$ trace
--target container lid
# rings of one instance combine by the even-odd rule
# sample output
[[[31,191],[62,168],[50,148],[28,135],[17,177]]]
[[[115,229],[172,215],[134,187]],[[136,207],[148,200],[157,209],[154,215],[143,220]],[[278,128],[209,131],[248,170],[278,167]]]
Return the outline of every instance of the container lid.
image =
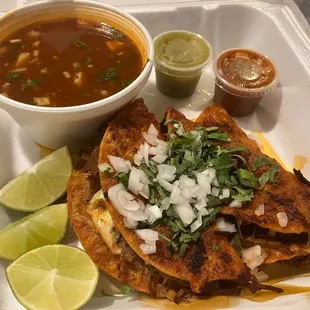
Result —
[[[210,60],[211,56],[211,46],[201,35],[190,32],[179,30],[165,32],[159,35],[154,39],[155,59],[155,66],[162,71],[175,75],[192,74],[200,73]]]
[[[277,73],[274,65],[270,59],[256,51],[248,49],[231,49],[223,52],[219,55],[214,65],[214,70],[216,77],[216,83],[225,90],[231,93],[242,96],[260,97],[275,88]]]

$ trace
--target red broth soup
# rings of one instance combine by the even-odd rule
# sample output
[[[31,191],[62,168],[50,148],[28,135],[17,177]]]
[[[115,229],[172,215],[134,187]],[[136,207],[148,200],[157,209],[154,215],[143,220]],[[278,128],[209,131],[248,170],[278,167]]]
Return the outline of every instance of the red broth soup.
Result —
[[[50,107],[63,107],[80,105],[90,103],[111,96],[126,87],[139,76],[143,68],[142,58],[137,46],[128,36],[104,23],[97,23],[76,19],[63,19],[30,25],[13,33],[0,43],[0,93],[21,103]]]

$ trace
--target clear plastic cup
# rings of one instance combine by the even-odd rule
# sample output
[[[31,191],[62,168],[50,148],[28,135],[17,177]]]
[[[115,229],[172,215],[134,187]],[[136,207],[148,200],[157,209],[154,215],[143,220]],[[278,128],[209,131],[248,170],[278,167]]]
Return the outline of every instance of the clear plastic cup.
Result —
[[[264,95],[269,92],[275,89],[277,82],[277,72],[273,63],[270,59],[256,51],[248,49],[230,49],[221,53],[214,64],[215,80],[214,102],[219,104],[225,108],[229,114],[235,117],[241,117],[249,115],[254,111]]]
[[[210,61],[212,54],[211,46],[203,37],[198,34],[187,31],[177,30],[161,33],[154,40],[154,44],[155,60],[154,60],[156,75],[156,85],[160,92],[168,96],[176,98],[180,98],[189,96],[193,94],[196,88],[201,75],[205,67]]]

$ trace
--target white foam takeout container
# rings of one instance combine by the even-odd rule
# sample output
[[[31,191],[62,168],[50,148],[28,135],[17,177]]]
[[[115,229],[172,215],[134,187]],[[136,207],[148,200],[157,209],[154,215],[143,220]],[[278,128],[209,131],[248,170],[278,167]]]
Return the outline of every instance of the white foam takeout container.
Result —
[[[299,155],[310,158],[310,106],[309,102],[310,88],[310,50],[309,27],[304,18],[292,0],[279,0],[264,2],[259,1],[217,0],[219,1],[191,2],[174,4],[132,5],[122,5],[123,9],[137,17],[150,32],[153,37],[162,32],[175,29],[182,29],[200,33],[212,44],[214,57],[227,48],[242,47],[255,49],[272,58],[279,71],[279,84],[274,92],[265,96],[255,113],[243,119],[237,119],[238,124],[248,133],[254,130],[260,130],[284,163],[289,167],[293,166],[294,156]],[[0,186],[39,159],[40,150],[4,111],[0,111]],[[205,71],[202,77],[195,95],[188,99],[174,100],[162,95],[157,91],[153,72],[150,80],[140,94],[144,97],[149,109],[161,119],[167,106],[173,106],[191,118],[196,117],[212,100],[214,81],[211,71]],[[289,310],[294,309],[305,310],[310,308],[310,301],[306,294],[284,295],[264,303],[256,303],[234,297],[229,298],[229,309],[258,309]],[[134,298],[99,297],[103,284],[100,280],[96,294],[83,309],[95,310],[104,309],[158,309],[154,303],[145,303]],[[0,260],[0,310],[23,309],[15,299],[10,290],[4,275],[4,270],[8,263]],[[0,229],[9,223],[21,217],[19,213],[13,212],[0,207]],[[6,1],[0,0],[0,12],[32,1]],[[291,284],[310,287],[310,277],[300,277],[287,281]],[[111,0],[106,2],[117,4],[144,3],[151,0]],[[71,230],[65,240],[66,244],[79,244]],[[310,162],[302,169],[306,177],[310,178]],[[218,299],[214,299],[214,308],[221,309]],[[161,3],[166,0],[156,0]]]

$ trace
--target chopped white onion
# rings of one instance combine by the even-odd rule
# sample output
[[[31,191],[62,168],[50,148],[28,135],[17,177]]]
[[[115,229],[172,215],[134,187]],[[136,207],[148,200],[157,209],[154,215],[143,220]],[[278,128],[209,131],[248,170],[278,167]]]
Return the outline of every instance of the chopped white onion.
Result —
[[[218,218],[216,221],[216,225],[219,231],[227,232],[232,233],[236,231],[235,225],[227,221],[226,222],[224,218]]]
[[[239,201],[235,199],[235,200],[232,201],[229,205],[229,207],[236,208],[242,208],[242,202],[239,202]]]
[[[125,217],[124,219],[124,223],[125,227],[129,228],[130,229],[136,229],[136,228],[138,224],[138,222],[136,221]]]
[[[158,172],[157,178],[159,179],[163,179],[169,182],[173,181],[175,179],[176,167],[171,165],[161,164],[157,166]]]
[[[174,208],[176,212],[180,218],[184,226],[187,226],[192,223],[196,216],[191,206],[188,201],[187,201],[182,204],[176,205],[174,205]]]
[[[160,154],[158,154],[153,157],[152,158],[153,161],[159,164],[165,163],[164,162],[168,157],[168,155]]]
[[[152,242],[154,243],[141,243],[139,246],[142,252],[147,255],[156,253],[156,242]]]
[[[211,194],[212,196],[217,197],[219,196],[220,190],[216,187],[212,187]]]
[[[276,214],[278,221],[279,225],[282,227],[286,227],[288,223],[288,218],[286,213],[284,212],[279,212]]]
[[[206,210],[208,209],[204,208],[199,211],[199,215],[204,216],[208,215],[209,213],[213,211],[213,209]]]
[[[207,169],[203,171],[202,170],[202,174],[209,178],[210,180],[210,182],[211,184],[216,177],[216,170],[213,168],[209,168]]]
[[[145,198],[148,199],[149,197],[149,187],[148,185],[144,185],[141,191],[139,191],[139,194]]]
[[[155,231],[150,229],[139,229],[134,231],[136,232],[136,233],[139,238],[146,241],[155,241],[159,240],[158,234],[159,233]]]
[[[140,182],[144,184],[144,185],[147,184],[151,184],[151,183],[147,176],[143,170],[139,170],[140,174]]]
[[[143,221],[147,219],[147,218],[143,211],[139,209],[134,211],[131,211],[124,209],[118,199],[118,195],[120,191],[125,191],[125,190],[124,186],[120,183],[117,184],[109,188],[108,193],[108,197],[118,212],[125,217],[137,221]]]
[[[144,185],[140,182],[140,179],[141,175],[140,170],[134,167],[133,167],[130,172],[128,184],[128,189],[134,193],[134,194],[138,195],[138,193],[142,190]]]
[[[146,141],[143,145],[143,154],[144,160],[147,166],[149,166],[149,144],[146,143]]]
[[[195,180],[190,178],[186,175],[181,175],[179,179],[179,187],[182,188],[186,188],[195,186],[196,184]]]
[[[157,145],[155,146],[157,147],[150,147],[149,152],[149,154],[154,155],[160,154],[165,155],[167,155],[168,151],[168,147],[166,142],[162,140],[159,140]]]
[[[252,270],[256,268],[262,264],[267,256],[267,254],[263,253],[262,249],[260,245],[255,245],[255,246],[245,249],[242,250],[242,260],[246,263],[248,267]]]
[[[109,169],[109,172],[113,172],[114,170],[111,165],[110,165],[107,163],[102,163],[98,165],[99,170],[102,172],[108,171],[106,170]]]
[[[146,207],[146,206],[144,202],[142,200],[138,199],[138,201],[137,201],[142,211],[144,211]]]
[[[206,207],[207,205],[206,199],[201,199],[195,204],[195,208],[199,211]]]
[[[268,280],[269,276],[264,272],[262,271],[258,271],[258,268],[254,268],[256,269],[251,270],[251,274],[255,276],[258,281],[258,282],[262,283],[260,282],[266,282],[264,281]]]
[[[168,210],[170,205],[170,199],[171,198],[167,197],[162,200],[160,208],[163,210]]]
[[[222,189],[222,194],[220,195],[219,196],[220,199],[223,199],[231,197],[230,196],[230,190],[226,188],[224,189]]]
[[[150,125],[147,133],[150,135],[153,135],[157,137],[158,135],[158,131],[155,126],[151,123]]]
[[[265,206],[266,205],[262,204],[258,206],[254,212],[256,216],[259,216],[264,215],[265,211]]]
[[[155,223],[154,222],[160,218],[162,218],[162,210],[156,205],[151,205],[147,204],[145,211],[145,213],[147,217],[147,221],[151,224]]]
[[[215,187],[219,187],[219,183],[216,177],[212,182],[212,183]]]
[[[142,133],[143,137],[148,144],[155,146],[158,144],[159,139],[156,137],[158,136],[152,135],[144,132]]]
[[[119,173],[120,172],[128,173],[130,169],[130,166],[128,165],[128,161],[127,161],[122,158],[116,156],[110,155],[107,156],[111,164],[115,170],[115,171]]]
[[[205,193],[205,194],[210,195],[211,193],[211,179],[203,173],[197,173],[197,181],[200,187]]]
[[[138,210],[140,207],[137,201],[135,201],[133,196],[129,193],[125,191],[120,191],[117,196],[118,199],[123,208],[127,209],[125,210],[133,211]]]
[[[173,187],[173,185],[165,180],[160,178],[159,180],[158,178],[158,183],[165,189],[170,192],[172,191]]]
[[[202,223],[202,217],[200,216],[198,216],[197,220],[194,221],[190,226],[191,231],[192,233],[194,232],[201,227]]]
[[[173,185],[170,197],[170,203],[173,204],[182,204],[186,202],[188,202],[186,198],[181,193],[181,191],[179,187],[178,188],[179,182],[180,181],[175,181]]]
[[[135,154],[133,159],[135,164],[138,166],[140,166],[142,162],[143,156],[143,144],[141,144],[139,149],[137,153]]]

